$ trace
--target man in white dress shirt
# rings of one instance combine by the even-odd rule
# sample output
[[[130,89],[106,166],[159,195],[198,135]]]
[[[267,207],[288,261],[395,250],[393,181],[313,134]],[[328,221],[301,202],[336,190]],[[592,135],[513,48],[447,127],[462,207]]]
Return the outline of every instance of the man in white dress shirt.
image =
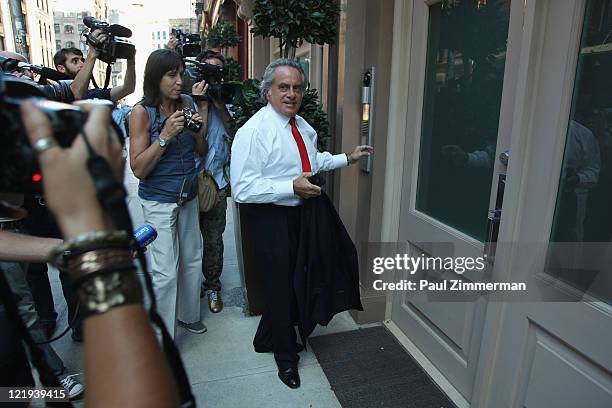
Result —
[[[302,200],[321,195],[321,188],[307,180],[310,175],[347,166],[372,153],[374,148],[367,146],[358,146],[350,153],[333,155],[328,152],[317,152],[317,133],[304,119],[297,115],[305,90],[306,78],[303,70],[297,61],[286,59],[274,60],[266,69],[261,84],[261,97],[265,105],[236,134],[231,153],[230,181],[234,200],[239,203],[253,237],[253,248],[258,269],[264,275],[267,303],[253,342],[256,352],[273,352],[279,371],[279,378],[290,388],[300,387],[300,380],[297,368],[298,353],[303,347],[296,343],[295,323],[297,311],[293,285],[293,279],[300,226],[300,211]]]

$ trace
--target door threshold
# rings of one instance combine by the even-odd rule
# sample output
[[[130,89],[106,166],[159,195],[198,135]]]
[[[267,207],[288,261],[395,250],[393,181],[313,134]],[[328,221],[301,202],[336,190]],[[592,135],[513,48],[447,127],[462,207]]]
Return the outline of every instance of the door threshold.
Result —
[[[459,408],[469,408],[470,404],[448,380],[444,376],[427,358],[405,334],[401,330],[392,320],[385,320],[383,323],[387,328],[406,350],[416,361],[453,403]]]

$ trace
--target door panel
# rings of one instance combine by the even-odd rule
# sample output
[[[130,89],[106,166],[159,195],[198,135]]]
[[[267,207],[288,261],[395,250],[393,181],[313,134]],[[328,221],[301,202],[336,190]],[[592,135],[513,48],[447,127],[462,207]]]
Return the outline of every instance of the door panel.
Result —
[[[528,244],[537,248],[545,248],[550,242],[563,240],[577,253],[593,243],[586,241],[585,223],[590,213],[588,209],[579,216],[580,196],[587,192],[591,204],[601,204],[589,194],[599,187],[604,201],[610,193],[612,185],[601,185],[601,171],[595,184],[581,184],[587,177],[572,177],[581,170],[568,152],[576,139],[572,124],[581,112],[584,127],[582,141],[609,134],[612,127],[602,129],[589,124],[588,118],[598,118],[593,106],[585,108],[580,100],[586,90],[612,94],[612,84],[608,82],[593,83],[594,75],[582,76],[589,69],[580,63],[586,46],[584,39],[595,34],[597,47],[612,50],[609,35],[612,30],[612,0],[526,0],[524,11],[524,30],[517,90],[508,180],[500,229],[500,241]],[[596,408],[612,406],[612,354],[610,346],[612,335],[612,307],[606,302],[612,293],[604,288],[594,291],[578,285],[565,274],[550,274],[550,252],[537,250],[531,253],[511,245],[498,246],[493,279],[512,279],[525,273],[548,274],[556,288],[567,282],[585,294],[583,301],[561,303],[542,298],[529,303],[510,302],[489,304],[487,324],[484,330],[486,354],[482,356],[473,405],[484,407],[575,407]],[[588,163],[588,143],[582,143],[580,156]],[[612,68],[603,58],[598,62],[609,73]],[[570,215],[562,207],[569,200],[573,202]],[[608,276],[611,270],[607,267],[594,273]],[[573,274],[580,270],[564,266]],[[609,256],[601,251],[591,256]],[[599,103],[608,104],[604,97]],[[600,137],[598,147],[604,146]],[[601,225],[595,230],[601,234]]]
[[[462,357],[467,358],[464,352],[469,346],[470,341],[473,328],[473,322],[475,311],[474,305],[470,303],[459,302],[453,303],[420,301],[412,300],[408,303],[413,309],[427,319],[431,327],[436,329],[445,335],[456,346],[457,350],[461,350]]]
[[[396,294],[392,317],[393,320],[417,347],[423,351],[431,363],[435,365],[456,389],[469,400],[469,396],[472,389],[483,326],[486,304],[482,299],[477,302],[429,302],[425,294],[412,294],[409,299],[407,294]]]
[[[504,93],[506,70],[506,44],[510,22],[510,1],[408,0],[412,14],[410,30],[410,54],[408,103],[405,154],[399,232],[399,242],[408,242],[410,255],[479,257],[483,254],[491,197],[495,195],[498,150],[509,143],[500,141],[499,134],[508,135],[507,130],[500,127],[500,121],[508,122],[512,107],[508,100],[512,93]],[[437,302],[417,294],[393,293],[391,318],[398,326],[467,400],[471,398],[478,360],[486,307],[484,298],[474,302]],[[463,277],[475,281],[477,271],[468,271]],[[520,28],[521,21],[515,21],[514,26]],[[445,243],[440,246],[428,243]]]
[[[525,399],[525,407],[546,407],[571,408],[583,406],[587,394],[590,407],[606,407],[612,397],[612,379],[607,373],[584,356],[578,353],[564,341],[554,336],[535,324],[531,324],[528,330],[529,341],[525,348],[529,356],[526,360],[531,362],[529,369],[530,373],[527,383],[527,389]]]
[[[399,322],[404,323],[406,328],[410,328],[411,341],[421,337],[425,341],[434,338],[438,344],[430,345],[439,352],[445,351],[451,354],[456,364],[455,370],[460,371],[468,366],[471,351],[472,337],[481,335],[482,327],[474,327],[484,316],[483,303],[460,303],[461,309],[452,303],[441,303],[410,301],[402,304],[404,315],[409,316],[407,320],[400,319]],[[432,360],[444,361],[440,357],[432,353]],[[435,310],[424,307],[428,305],[436,305]],[[423,313],[420,309],[426,309]],[[454,325],[450,324],[454,320]]]

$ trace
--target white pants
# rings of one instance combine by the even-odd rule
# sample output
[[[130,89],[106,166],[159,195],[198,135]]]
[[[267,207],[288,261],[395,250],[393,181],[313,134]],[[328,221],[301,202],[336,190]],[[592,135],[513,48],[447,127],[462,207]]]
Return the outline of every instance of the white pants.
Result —
[[[132,221],[134,230],[146,222],[140,197],[138,195],[139,179],[136,178],[131,168],[129,157],[129,137],[125,142],[125,159],[123,183],[127,194],[126,199],[126,203],[130,217]],[[145,272],[139,262],[135,262],[137,276],[141,284],[144,296],[144,306],[148,309],[150,302],[149,294],[146,289],[145,278],[144,274]],[[152,262],[151,257],[151,253],[149,249],[145,250],[146,266],[146,271],[150,271]]]
[[[153,285],[159,313],[171,336],[175,337],[177,319],[185,323],[193,323],[200,320],[200,290],[202,279],[202,239],[198,221],[199,212],[197,198],[186,203],[181,207],[174,203],[163,203],[145,200],[141,200],[146,222],[150,223],[157,231],[159,237],[148,246],[151,256],[151,268]]]

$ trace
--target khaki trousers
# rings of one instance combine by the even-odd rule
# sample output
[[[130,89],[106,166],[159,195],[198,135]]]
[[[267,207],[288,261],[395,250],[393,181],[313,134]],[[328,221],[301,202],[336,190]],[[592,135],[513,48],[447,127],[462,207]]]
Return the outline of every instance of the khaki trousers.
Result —
[[[202,281],[202,237],[200,232],[198,219],[199,213],[197,199],[193,199],[180,207],[174,203],[163,203],[145,200],[141,200],[146,222],[151,224],[156,229],[158,236],[156,240],[147,247],[151,257],[151,268],[153,285],[159,313],[167,327],[170,334],[174,339],[176,332],[176,323],[177,319],[185,323],[193,323],[200,320],[200,289]]]

